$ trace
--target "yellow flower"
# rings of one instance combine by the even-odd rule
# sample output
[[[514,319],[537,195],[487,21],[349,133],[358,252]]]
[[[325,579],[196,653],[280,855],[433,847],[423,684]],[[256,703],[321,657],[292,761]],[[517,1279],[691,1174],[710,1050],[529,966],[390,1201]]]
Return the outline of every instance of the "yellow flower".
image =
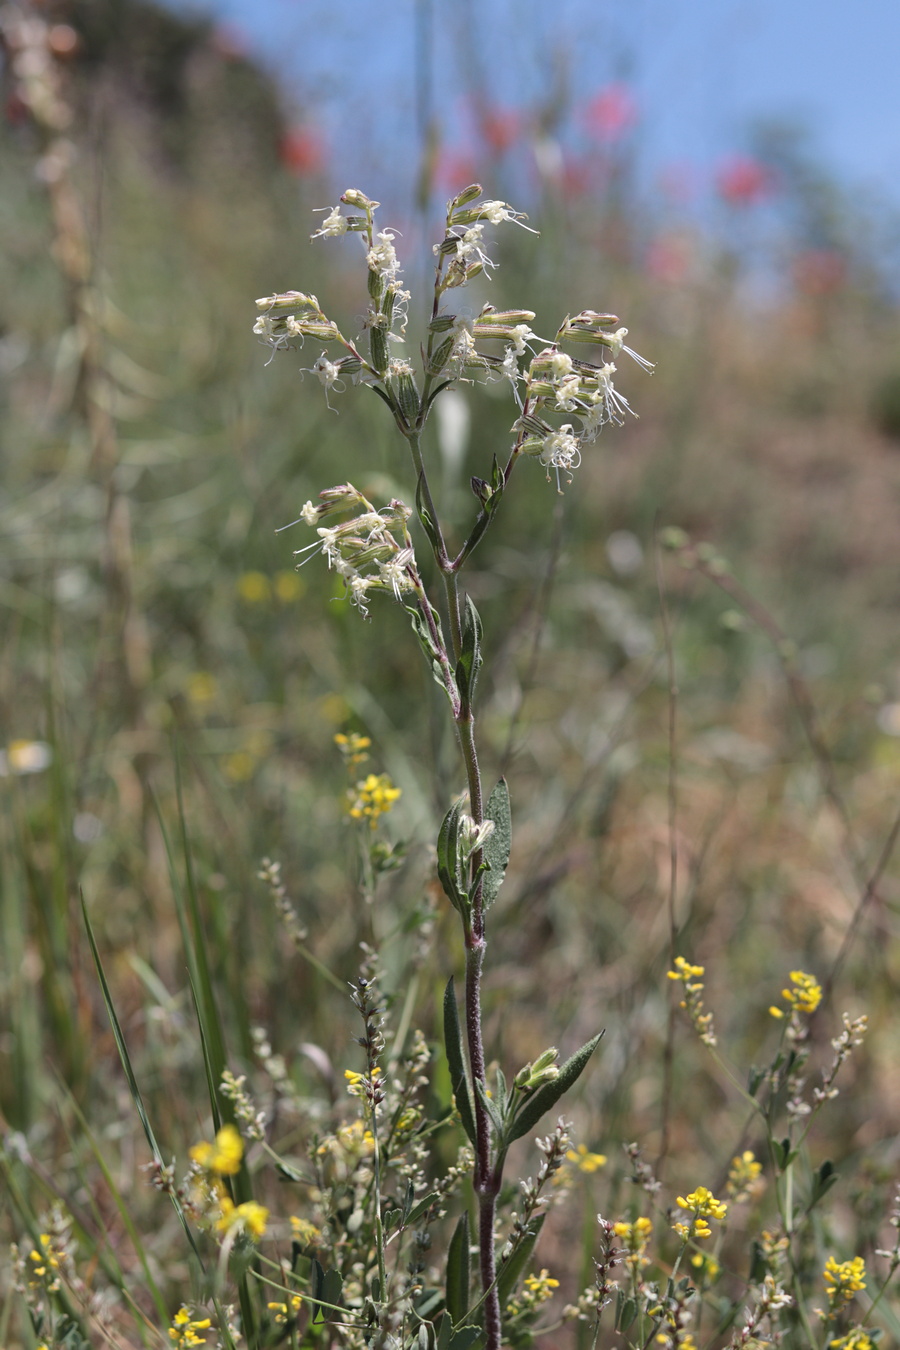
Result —
[[[235,783],[248,781],[253,775],[257,762],[256,758],[248,750],[244,749],[233,752],[226,756],[223,766],[225,775],[230,781]]]
[[[258,1240],[265,1235],[269,1210],[253,1201],[248,1201],[236,1206],[226,1194],[220,1198],[221,1215],[216,1222],[216,1230],[227,1233],[237,1228]]]
[[[333,738],[334,742],[338,747],[349,769],[354,768],[369,758],[366,752],[371,745],[371,738],[355,732],[350,734],[338,733]]]
[[[855,1327],[843,1337],[833,1339],[828,1343],[832,1350],[876,1350],[876,1344],[862,1327]]]
[[[705,1239],[711,1236],[711,1229],[706,1220],[710,1217],[720,1220],[725,1218],[727,1211],[727,1204],[716,1199],[708,1188],[700,1186],[686,1197],[677,1196],[677,1204],[684,1210],[692,1212],[693,1216],[690,1224],[676,1223],[672,1227],[685,1241],[689,1238]]]
[[[274,589],[277,599],[284,604],[291,603],[302,597],[306,589],[303,579],[294,571],[279,571],[274,577]]]
[[[214,676],[206,672],[199,671],[192,673],[187,682],[187,694],[190,702],[200,705],[206,704],[213,701],[217,693],[217,682]]]
[[[347,1081],[349,1094],[358,1097],[363,1097],[365,1094],[365,1087],[367,1080],[367,1075],[362,1073],[350,1070],[344,1070],[344,1076]],[[371,1077],[373,1080],[379,1077],[381,1073],[380,1067],[376,1066],[372,1069]]]
[[[263,603],[269,600],[271,596],[271,587],[268,577],[260,571],[249,571],[242,574],[237,580],[237,590],[241,599],[250,604]]]
[[[792,1008],[798,1012],[810,1015],[817,1009],[822,997],[822,990],[815,977],[802,971],[796,970],[790,972],[790,978],[794,987],[782,989],[782,995]]]
[[[716,1045],[717,1041],[713,1025],[713,1014],[704,1010],[702,994],[704,987],[701,978],[705,972],[705,967],[701,965],[692,965],[681,955],[674,959],[674,969],[668,971],[667,976],[670,980],[681,982],[685,991],[679,1006],[685,1009],[702,1043],[712,1048]]]
[[[762,1173],[762,1164],[756,1160],[754,1153],[746,1149],[742,1154],[733,1158],[729,1170],[727,1182],[728,1193],[732,1200],[739,1203],[747,1199],[754,1184]]]
[[[191,1314],[186,1306],[182,1306],[173,1318],[173,1323],[168,1332],[169,1337],[177,1346],[194,1346],[206,1344],[205,1337],[199,1336],[196,1332],[208,1330],[211,1326],[211,1319],[207,1318],[196,1320],[191,1318]]]
[[[284,1324],[287,1322],[289,1313],[295,1315],[299,1310],[302,1305],[302,1298],[298,1293],[291,1296],[289,1304],[284,1302],[271,1302],[267,1303],[267,1308],[274,1313],[274,1320],[276,1324]]]
[[[191,1148],[190,1157],[204,1169],[222,1175],[235,1175],[240,1169],[244,1146],[241,1135],[234,1125],[226,1124],[218,1132],[213,1143],[202,1141]]]
[[[829,1317],[834,1318],[851,1302],[856,1293],[866,1288],[865,1278],[866,1272],[864,1259],[858,1256],[839,1264],[833,1257],[829,1257],[823,1273],[829,1302]]]
[[[307,1246],[314,1246],[321,1242],[322,1236],[321,1230],[309,1221],[298,1216],[290,1216],[291,1235],[294,1240]]]
[[[354,789],[348,791],[348,814],[354,819],[368,819],[373,830],[380,815],[388,813],[402,794],[402,790],[395,787],[387,774],[375,775],[370,773],[365,780],[358,781]]]
[[[566,1158],[575,1164],[579,1171],[587,1173],[593,1173],[605,1166],[608,1160],[606,1155],[590,1152],[585,1144],[579,1144],[576,1149],[567,1150]]]

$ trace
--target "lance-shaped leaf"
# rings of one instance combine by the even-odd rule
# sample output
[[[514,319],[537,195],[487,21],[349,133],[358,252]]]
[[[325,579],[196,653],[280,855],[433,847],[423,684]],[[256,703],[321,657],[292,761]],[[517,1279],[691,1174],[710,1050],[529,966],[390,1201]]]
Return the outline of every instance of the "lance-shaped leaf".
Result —
[[[506,1261],[501,1264],[497,1279],[497,1289],[501,1307],[506,1307],[515,1292],[524,1271],[530,1259],[545,1219],[545,1213],[536,1216],[531,1226]]]
[[[455,677],[462,697],[465,703],[470,704],[473,700],[479,671],[483,662],[481,646],[483,634],[483,626],[479,615],[468,593],[465,598],[465,616],[462,635],[460,656],[456,666]]]
[[[457,1224],[449,1245],[446,1272],[445,1297],[445,1306],[454,1324],[461,1323],[469,1308],[470,1264],[469,1256],[470,1238],[468,1213],[464,1211]]]
[[[474,1078],[474,1085],[479,1100],[490,1119],[498,1139],[502,1139],[504,1132],[504,1119],[501,1111],[489,1095],[487,1089],[480,1079]]]
[[[485,819],[493,821],[494,829],[483,846],[483,857],[490,869],[483,874],[482,885],[482,904],[485,912],[494,901],[504,879],[509,860],[511,847],[511,812],[507,781],[501,778],[490,794],[484,811]]]
[[[543,1086],[529,1099],[524,1103],[508,1130],[506,1140],[510,1143],[531,1131],[545,1114],[552,1109],[565,1092],[577,1081],[603,1035],[602,1031],[584,1045],[562,1064],[557,1077]]]
[[[440,828],[437,844],[437,864],[438,876],[445,893],[450,901],[468,923],[470,904],[468,896],[460,875],[459,856],[459,838],[463,808],[463,801],[456,801],[446,814]]]
[[[417,483],[416,494],[416,510],[424,530],[436,555],[441,553],[441,540],[435,523],[426,504],[425,485],[424,473],[420,473]]]
[[[452,977],[446,986],[443,1005],[445,1045],[453,1094],[465,1133],[472,1144],[476,1144],[476,1133],[474,1113],[463,1054],[454,983]]]
[[[422,649],[431,667],[434,680],[447,695],[452,707],[458,698],[458,692],[449,670],[442,659],[443,654],[436,644],[425,615],[416,606],[406,605],[404,607],[410,616],[412,626]],[[439,641],[443,643],[439,617],[433,607],[429,607]]]

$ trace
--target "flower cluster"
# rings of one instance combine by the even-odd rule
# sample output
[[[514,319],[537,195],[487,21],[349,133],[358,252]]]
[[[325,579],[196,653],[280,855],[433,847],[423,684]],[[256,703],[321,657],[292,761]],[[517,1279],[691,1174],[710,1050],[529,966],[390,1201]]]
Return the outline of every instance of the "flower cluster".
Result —
[[[380,816],[389,812],[402,794],[402,790],[394,786],[388,774],[369,774],[365,779],[358,782],[347,792],[347,813],[354,820],[368,820],[370,827],[375,829]]]
[[[692,1215],[689,1223],[676,1222],[672,1228],[686,1241],[690,1239],[705,1239],[711,1236],[711,1229],[707,1221],[710,1217],[722,1221],[726,1216],[728,1207],[726,1203],[717,1199],[708,1188],[701,1186],[685,1197],[679,1196],[677,1200],[678,1207]]]
[[[607,1164],[608,1159],[606,1155],[591,1152],[585,1144],[579,1144],[576,1149],[567,1150],[566,1157],[579,1171],[590,1174],[599,1170]]]
[[[682,955],[674,959],[674,969],[667,972],[668,979],[683,983],[684,995],[679,1006],[687,1011],[689,1017],[700,1039],[706,1045],[713,1048],[716,1044],[716,1037],[713,1026],[713,1014],[703,1009],[702,994],[704,987],[701,977],[705,974],[705,966],[690,964]]]
[[[183,1304],[173,1318],[172,1323],[167,1334],[175,1346],[188,1347],[206,1344],[206,1338],[198,1333],[208,1331],[212,1324],[209,1317],[197,1319],[193,1318],[188,1308]]]
[[[552,1297],[554,1292],[559,1286],[559,1281],[549,1275],[549,1271],[545,1267],[538,1275],[530,1275],[525,1278],[521,1293],[507,1305],[507,1312],[511,1317],[534,1312]]]
[[[790,971],[790,979],[794,988],[786,988],[782,990],[782,996],[794,1013],[810,1016],[817,1009],[822,997],[822,990],[815,977],[800,970]],[[782,1018],[785,1014],[783,1010],[774,1005],[768,1010],[774,1018]]]
[[[742,1203],[749,1199],[762,1171],[762,1165],[751,1150],[747,1150],[733,1158],[728,1172],[727,1183],[727,1192],[731,1201],[735,1203]]]
[[[422,593],[422,586],[407,525],[411,509],[395,498],[379,512],[352,484],[343,484],[319,493],[319,504],[308,501],[303,507],[300,518],[305,524],[316,527],[320,542],[298,550],[296,555],[321,552],[329,565],[342,579],[352,602],[364,617],[368,614],[367,597],[371,592],[391,593],[399,602],[407,592]],[[319,522],[335,514],[358,512],[336,525],[322,526]]]
[[[828,1319],[833,1320],[847,1307],[857,1293],[866,1288],[866,1271],[864,1259],[858,1256],[843,1262],[837,1262],[834,1257],[828,1257],[823,1274],[829,1304]]]
[[[192,1192],[189,1206],[198,1219],[232,1243],[241,1234],[257,1240],[265,1234],[268,1218],[268,1210],[254,1201],[246,1201],[236,1205],[226,1189],[221,1178],[235,1175],[240,1171],[244,1152],[243,1139],[234,1125],[226,1124],[217,1133],[213,1142],[203,1140],[191,1148],[190,1156],[195,1169],[190,1177]]]
[[[652,1222],[647,1216],[640,1216],[632,1221],[620,1221],[613,1224],[613,1233],[620,1245],[621,1253],[633,1279],[637,1279],[642,1269],[649,1264],[645,1254],[652,1232]]]

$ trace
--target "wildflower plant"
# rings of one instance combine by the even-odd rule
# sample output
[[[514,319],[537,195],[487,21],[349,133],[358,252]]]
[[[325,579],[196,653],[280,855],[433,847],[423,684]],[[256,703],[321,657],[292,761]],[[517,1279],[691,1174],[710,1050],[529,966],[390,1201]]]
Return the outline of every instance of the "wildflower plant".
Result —
[[[476,690],[484,655],[482,619],[460,583],[466,564],[497,516],[519,461],[535,459],[561,492],[581,463],[583,449],[609,424],[622,424],[632,407],[615,388],[616,360],[624,353],[649,372],[653,367],[624,343],[627,333],[615,315],[591,309],[564,318],[549,342],[536,336],[532,309],[499,309],[488,303],[469,316],[456,298],[477,277],[494,271],[487,231],[502,224],[525,226],[525,218],[504,202],[485,199],[475,183],[448,202],[442,238],[434,245],[435,267],[426,334],[418,371],[405,350],[410,293],[403,286],[394,230],[376,227],[377,202],[355,189],[346,191],[312,236],[314,241],[359,235],[366,267],[365,343],[346,335],[314,295],[295,290],[258,299],[257,336],[276,354],[292,348],[320,348],[307,371],[321,383],[329,403],[354,385],[369,388],[386,407],[409,449],[415,480],[415,513],[444,588],[440,603],[427,592],[410,527],[413,508],[396,498],[379,507],[349,482],[326,488],[303,507],[300,518],[319,538],[298,551],[305,564],[321,554],[365,619],[376,596],[384,595],[405,607],[428,665],[445,695],[457,733],[466,788],[448,810],[437,841],[438,877],[447,898],[459,914],[466,960],[464,1039],[452,982],[445,997],[445,1038],[456,1108],[474,1153],[473,1185],[478,1201],[477,1237],[481,1291],[479,1305],[455,1310],[483,1325],[487,1350],[500,1346],[504,1316],[532,1316],[553,1284],[544,1281],[506,1298],[496,1250],[496,1208],[509,1144],[534,1128],[582,1072],[600,1037],[595,1037],[562,1065],[552,1048],[507,1080],[500,1071],[489,1089],[482,1033],[481,983],[486,942],[486,915],[501,886],[511,849],[511,813],[505,780],[484,792],[475,733]],[[433,493],[423,433],[436,401],[445,390],[474,379],[508,382],[514,413],[510,446],[471,482],[476,510],[466,538],[451,545]],[[398,793],[387,778],[372,773],[351,787],[350,815],[373,826]],[[351,1082],[351,1090],[366,1096],[373,1138],[377,1122],[375,1065]],[[529,1223],[540,1206],[538,1195],[525,1192]],[[342,743],[348,765],[356,752]]]

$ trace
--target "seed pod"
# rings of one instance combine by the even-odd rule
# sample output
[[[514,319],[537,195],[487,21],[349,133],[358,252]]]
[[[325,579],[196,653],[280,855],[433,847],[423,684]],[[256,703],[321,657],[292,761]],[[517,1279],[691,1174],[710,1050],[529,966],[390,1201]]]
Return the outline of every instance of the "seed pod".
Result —
[[[370,331],[370,350],[373,367],[379,375],[383,375],[387,370],[389,361],[387,336],[381,327],[373,327]]]
[[[451,337],[445,340],[432,354],[431,358],[427,365],[427,373],[433,375],[438,375],[445,367],[449,359],[455,344],[455,339]]]

